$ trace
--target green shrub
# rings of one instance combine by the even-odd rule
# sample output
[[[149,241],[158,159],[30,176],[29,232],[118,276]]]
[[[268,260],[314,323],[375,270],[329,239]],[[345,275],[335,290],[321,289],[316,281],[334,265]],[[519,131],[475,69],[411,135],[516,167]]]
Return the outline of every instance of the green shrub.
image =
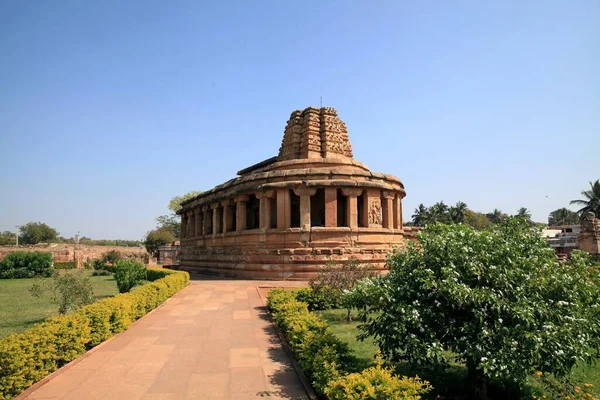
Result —
[[[122,256],[120,252],[116,250],[111,250],[107,252],[105,252],[102,256],[101,261],[105,263],[108,263],[114,265],[120,260],[122,259]]]
[[[376,272],[372,269],[366,266],[361,265],[356,259],[352,259],[338,264],[329,261],[324,267],[320,268],[318,275],[309,282],[310,287],[313,291],[300,294],[303,300],[307,302],[310,310],[321,310],[345,307],[343,300],[343,294],[354,286],[359,281],[363,279],[375,276]]]
[[[391,371],[380,366],[375,366],[364,370],[360,373],[354,373],[343,376],[331,381],[325,390],[328,399],[333,400],[386,400],[397,399],[416,400],[421,399],[421,394],[425,394],[431,390],[429,383],[418,378],[400,377],[396,377],[392,375]]]
[[[75,261],[69,261],[65,262],[54,262],[54,268],[57,269],[76,269],[77,267],[77,262]]]
[[[186,272],[161,270],[151,275],[158,279],[140,287],[130,293],[120,294],[83,307],[74,313],[49,319],[23,332],[10,335],[0,340],[0,398],[12,398],[39,380],[81,355],[87,350],[95,346],[113,335],[126,329],[133,322],[160,304],[187,285],[190,277]]]
[[[0,279],[25,278],[30,278],[38,276],[47,277],[51,276],[54,272],[53,261],[53,254],[49,252],[11,252],[4,257],[0,262]]]
[[[337,381],[346,375],[351,365],[355,365],[354,358],[350,353],[348,346],[337,338],[331,331],[326,321],[316,314],[309,312],[307,303],[297,299],[307,295],[307,289],[292,290],[278,289],[271,289],[266,302],[273,313],[273,317],[286,336],[291,349],[300,366],[318,393],[323,394],[331,390],[334,394],[341,393],[338,386],[343,386],[343,381]],[[377,389],[377,393],[403,393],[412,395],[411,388],[415,388],[414,394],[426,392],[426,388],[430,387],[426,382],[411,378],[394,378],[390,376],[385,383],[381,384],[368,374],[362,380],[372,379],[371,385]],[[405,397],[352,397],[358,399],[392,399]],[[389,371],[376,369],[380,376],[390,375]],[[332,382],[336,382],[332,389],[327,388]],[[416,391],[418,386],[422,392]],[[334,397],[341,399],[345,397]]]
[[[107,270],[107,265],[103,260],[99,259],[94,259],[91,264],[94,270]]]
[[[58,312],[62,315],[81,307],[92,302],[94,298],[93,289],[89,279],[80,273],[73,273],[55,274],[49,288],[47,286],[48,282],[44,281],[34,284],[30,290],[31,294],[35,297],[40,297],[48,288],[52,293],[51,301],[59,306]]]
[[[560,263],[545,239],[525,221],[510,218],[488,231],[481,232],[464,225],[429,225],[420,235],[420,246],[412,245],[395,253],[388,259],[389,275],[356,285],[352,295],[359,309],[362,322],[363,337],[373,336],[385,356],[393,361],[404,360],[444,368],[451,353],[467,365],[469,379],[468,383],[473,398],[484,398],[491,383],[512,382],[515,387],[505,387],[514,391],[535,371],[550,372],[557,376],[566,376],[577,362],[593,360],[600,349],[600,281],[598,273],[586,265],[586,259],[574,254],[570,263]]]
[[[144,265],[136,261],[130,260],[119,260],[116,265],[114,272],[114,276],[120,293],[125,293],[130,291],[135,286],[143,281],[145,276],[145,271],[146,269]]]

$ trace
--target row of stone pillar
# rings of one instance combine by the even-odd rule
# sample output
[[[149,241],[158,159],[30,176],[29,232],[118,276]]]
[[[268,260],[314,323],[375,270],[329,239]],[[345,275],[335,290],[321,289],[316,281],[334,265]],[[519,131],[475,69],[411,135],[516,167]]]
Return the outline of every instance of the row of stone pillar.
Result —
[[[374,189],[342,188],[340,193],[347,198],[346,209],[346,220],[348,227],[355,229],[359,227],[381,227],[391,229],[402,229],[402,206],[400,193]],[[249,199],[249,194],[236,196],[233,200],[229,199],[197,208],[182,215],[182,237],[196,237],[230,232],[234,231],[234,206],[235,208],[235,231],[239,232],[247,230],[247,206]],[[289,189],[279,189],[254,193],[259,202],[259,229],[270,229],[272,213],[276,212],[276,228],[284,229],[291,227],[291,194]],[[309,230],[311,226],[311,197],[316,194],[317,188],[301,187],[292,190],[300,199],[300,229]],[[325,227],[338,227],[337,199],[338,192],[336,187],[324,188],[325,194]],[[362,220],[359,222],[358,200],[362,194]],[[274,202],[276,206],[276,211],[271,208]]]

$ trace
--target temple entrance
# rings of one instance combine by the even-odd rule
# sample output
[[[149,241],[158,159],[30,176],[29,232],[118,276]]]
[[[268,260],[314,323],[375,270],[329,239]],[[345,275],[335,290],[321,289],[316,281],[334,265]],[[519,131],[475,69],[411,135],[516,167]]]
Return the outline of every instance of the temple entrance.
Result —
[[[237,207],[234,205],[232,208],[231,214],[232,216],[232,231],[237,231]]]
[[[205,212],[209,215],[208,216],[206,220],[206,234],[211,235],[213,232],[213,214],[214,210],[210,208]]]
[[[324,227],[325,225],[325,190],[321,188],[316,191],[315,195],[310,197],[311,207],[311,226]]]
[[[349,226],[347,220],[347,206],[348,200],[346,196],[343,196],[341,189],[337,189],[337,227],[345,227]]]
[[[300,197],[295,194],[293,190],[289,190],[290,194],[290,204],[291,228],[300,228]]]
[[[277,199],[278,198],[274,197],[273,198],[269,198],[265,199],[269,202],[270,216],[270,218],[268,222],[268,228],[276,228],[277,226]]]
[[[259,229],[260,225],[260,219],[259,221],[260,211],[260,204],[258,199],[255,194],[250,194],[249,199],[247,204],[246,215],[246,219],[247,229]]]
[[[366,195],[362,194],[357,198],[357,211],[358,223],[358,227],[365,227],[365,223],[364,225],[365,220],[364,216],[366,211],[364,206],[365,196]]]

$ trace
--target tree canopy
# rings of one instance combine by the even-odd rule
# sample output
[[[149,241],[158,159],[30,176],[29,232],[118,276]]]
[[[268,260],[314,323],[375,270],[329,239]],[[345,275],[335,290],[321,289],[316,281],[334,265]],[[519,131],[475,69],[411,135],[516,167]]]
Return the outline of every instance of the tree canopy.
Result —
[[[579,215],[575,212],[563,207],[555,210],[550,213],[548,217],[548,225],[553,226],[568,225],[579,224]]]
[[[181,226],[180,217],[176,214],[181,208],[181,203],[194,197],[203,192],[200,191],[192,191],[185,194],[172,197],[167,206],[172,212],[171,214],[161,215],[156,218],[157,224],[156,230],[172,232],[171,233],[175,238],[179,238],[181,235]]]
[[[44,223],[40,222],[31,222],[19,227],[20,233],[20,243],[27,244],[35,244],[56,241],[58,238],[59,233],[53,228]]]
[[[144,245],[147,251],[152,255],[156,256],[159,247],[173,242],[177,239],[176,238],[171,231],[163,229],[156,229],[148,232],[144,241]]]
[[[181,208],[181,203],[190,199],[202,193],[201,191],[192,191],[185,194],[177,196],[174,196],[169,202],[168,207],[174,214],[178,212]]]

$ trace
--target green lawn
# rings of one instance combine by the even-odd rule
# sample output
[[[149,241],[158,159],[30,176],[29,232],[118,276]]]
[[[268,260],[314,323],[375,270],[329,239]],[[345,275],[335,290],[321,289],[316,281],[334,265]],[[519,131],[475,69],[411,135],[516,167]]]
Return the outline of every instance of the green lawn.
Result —
[[[42,321],[46,318],[52,316],[57,315],[58,306],[50,302],[50,296],[47,292],[39,298],[35,298],[30,294],[29,289],[34,283],[42,279],[53,279],[51,278],[34,278],[30,279],[0,279],[0,338],[4,337],[11,333],[24,330]],[[112,296],[118,293],[116,282],[112,276],[92,276],[93,271],[87,270],[72,270],[64,271],[60,273],[71,273],[80,271],[86,276],[90,278],[96,299],[100,299]]]
[[[467,374],[466,367],[459,363],[452,363],[447,371],[435,371],[430,368],[416,367],[401,362],[396,368],[397,374],[409,376],[418,376],[431,382],[435,392],[430,394],[429,398],[434,399],[438,396],[445,399],[466,399],[464,384]],[[359,322],[346,322],[347,310],[333,310],[317,311],[329,324],[334,334],[349,345],[353,354],[357,359],[354,370],[361,370],[373,364],[378,347],[371,338],[361,341],[357,340]],[[586,383],[593,384],[593,391],[598,397],[600,390],[600,364],[593,365],[578,365],[573,372],[572,381],[582,386]]]

